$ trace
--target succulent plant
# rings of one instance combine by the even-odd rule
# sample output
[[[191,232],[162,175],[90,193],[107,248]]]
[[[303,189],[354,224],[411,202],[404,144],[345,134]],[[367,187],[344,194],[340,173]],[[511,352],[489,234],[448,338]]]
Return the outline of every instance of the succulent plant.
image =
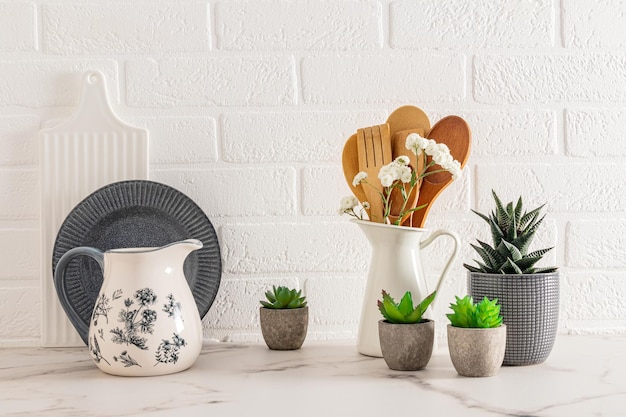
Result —
[[[450,306],[454,313],[446,315],[450,321],[452,326],[466,328],[490,328],[499,327],[502,323],[503,318],[500,314],[500,305],[497,304],[497,299],[490,300],[485,296],[481,302],[475,304],[471,296],[467,295],[462,299],[455,295],[456,303],[451,303]]]
[[[263,307],[274,309],[292,309],[305,307],[307,304],[306,297],[301,295],[301,290],[290,289],[284,286],[280,286],[276,287],[274,284],[272,291],[266,291],[265,295],[268,301],[261,300],[260,302]]]
[[[539,217],[544,204],[528,212],[523,212],[522,197],[518,199],[515,207],[511,201],[505,207],[493,190],[492,192],[496,205],[495,210],[488,216],[473,210],[472,211],[486,221],[490,225],[493,246],[479,240],[477,245],[471,245],[481,257],[482,262],[475,260],[478,266],[463,264],[465,268],[472,272],[506,274],[525,274],[546,273],[556,271],[558,267],[549,267],[535,268],[534,266],[551,248],[542,249],[528,253],[528,249],[535,234],[546,216]]]
[[[382,315],[388,322],[398,324],[410,324],[422,322],[422,317],[424,313],[435,298],[436,291],[427,296],[424,300],[414,307],[411,292],[407,291],[404,295],[399,304],[384,290],[382,290],[382,295],[383,299],[378,301],[377,305]]]

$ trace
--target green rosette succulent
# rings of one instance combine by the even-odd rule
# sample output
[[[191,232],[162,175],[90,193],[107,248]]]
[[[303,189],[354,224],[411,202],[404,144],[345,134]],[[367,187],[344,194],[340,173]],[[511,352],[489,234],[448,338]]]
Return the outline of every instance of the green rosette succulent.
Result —
[[[301,295],[301,290],[290,289],[284,286],[280,286],[276,287],[274,284],[272,291],[266,291],[265,295],[267,300],[268,301],[262,300],[260,302],[263,307],[274,309],[293,309],[305,307],[307,304],[306,297]]]
[[[433,301],[435,297],[436,291],[429,295],[417,305],[414,307],[412,297],[410,290],[406,292],[399,303],[396,303],[394,299],[384,290],[382,290],[382,300],[378,300],[377,305],[384,319],[391,323],[398,324],[410,324],[422,322],[422,316]]]
[[[446,315],[452,326],[464,328],[490,328],[499,327],[502,323],[503,319],[500,313],[500,306],[497,299],[490,300],[485,296],[481,302],[475,304],[472,297],[468,295],[463,298],[456,297],[456,303],[451,303],[450,307],[454,313]]]

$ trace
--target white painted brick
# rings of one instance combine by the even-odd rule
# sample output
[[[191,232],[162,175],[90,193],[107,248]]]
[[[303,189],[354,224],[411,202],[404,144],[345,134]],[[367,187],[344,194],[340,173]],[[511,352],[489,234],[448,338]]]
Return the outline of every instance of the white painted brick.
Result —
[[[472,132],[472,146],[470,158],[474,157],[497,156],[524,156],[553,155],[558,152],[556,130],[556,114],[552,111],[543,111],[518,109],[514,111],[498,111],[486,110],[462,112],[458,113],[468,122]]]
[[[38,163],[38,154],[37,137],[40,127],[40,118],[33,115],[24,115],[22,116],[8,116],[0,117],[0,148],[3,152],[0,152],[0,166],[21,165],[26,165]]]
[[[273,168],[264,168],[171,170],[155,170],[150,174],[153,180],[162,182],[175,188],[186,194],[200,206],[209,217],[238,216],[282,216],[295,214],[296,199],[295,180],[295,169],[279,167]]]
[[[478,102],[495,104],[506,103],[514,104],[521,103],[543,103],[567,101],[599,102],[603,101],[612,102],[626,100],[626,72],[622,71],[626,64],[626,56],[622,54],[600,53],[564,55],[517,55],[511,56],[489,55],[478,55],[474,61],[474,97]]]
[[[331,276],[310,278],[306,280],[304,286],[310,310],[310,324],[315,325],[328,326],[339,325],[356,327],[359,321],[364,294],[368,276],[364,273],[362,277]]]
[[[305,103],[323,104],[370,103],[413,102],[417,99],[421,101],[452,102],[463,99],[466,93],[465,78],[465,56],[458,55],[429,54],[427,66],[422,55],[408,54],[410,55],[359,55],[355,56],[329,55],[306,57],[302,59],[302,89]]]
[[[27,51],[33,51],[37,49],[37,13],[35,4],[26,2],[22,3],[18,2],[0,2],[0,52]]]
[[[305,215],[334,215],[339,216],[338,211],[341,199],[346,196],[351,195],[351,191],[346,182],[341,166],[335,165],[331,166],[315,166],[302,169],[302,210]],[[346,215],[342,217],[349,218]]]
[[[19,170],[15,169],[0,169],[0,195],[2,199],[2,204],[0,204],[0,219],[37,219],[39,215],[39,173],[37,170],[23,169]]]
[[[624,134],[624,126],[626,126],[626,111],[622,109],[591,109],[569,110],[566,114],[566,151],[568,155],[579,157],[599,157],[626,156],[626,150]]]
[[[141,120],[140,124],[148,129],[150,142],[150,161],[154,164],[187,164],[213,162],[218,161],[216,123],[214,118],[196,117],[162,117]]]
[[[218,330],[250,330],[260,332],[259,317],[260,300],[265,300],[265,292],[272,289],[272,285],[283,285],[291,288],[300,289],[297,278],[286,278],[282,277],[270,278],[257,277],[249,279],[226,279],[221,282],[219,291],[214,303],[203,321],[204,337],[223,339],[225,335]]]
[[[271,162],[296,161],[301,162],[340,161],[345,141],[361,127],[382,123],[386,119],[385,112],[278,112],[226,114],[222,119],[222,130],[224,146],[223,160],[234,162]]]
[[[296,86],[295,63],[292,56],[220,56],[222,57],[174,58],[162,59],[157,62],[153,60],[133,60],[126,63],[127,102],[132,106],[153,107],[202,106],[213,105],[225,106],[250,105],[278,106],[296,104]]]
[[[504,200],[510,201],[522,195],[525,200],[525,205],[539,205],[547,202],[547,210],[552,211],[577,213],[584,212],[600,213],[605,212],[625,212],[624,199],[626,192],[626,165],[613,163],[593,164],[586,162],[563,164],[559,163],[549,164],[487,164],[478,166],[476,172],[476,183],[481,185],[477,190],[479,210],[492,207],[492,188]]]
[[[585,0],[562,0],[563,37],[566,47],[583,48],[624,48],[626,44],[626,33],[624,29],[626,22],[626,16],[624,12],[626,5],[625,0],[604,0],[600,2]]]
[[[626,258],[623,251],[626,246],[626,220],[578,220],[569,222],[566,233],[566,262],[569,267],[578,268],[626,268]]]
[[[20,106],[33,107],[56,106],[76,106],[79,100],[82,76],[85,71],[98,70],[102,72],[106,78],[109,98],[112,103],[119,102],[117,67],[116,61],[104,60],[67,60],[48,61],[22,60],[0,61],[0,73],[3,77],[0,81],[0,106]]]
[[[390,40],[392,47],[409,49],[440,48],[506,48],[549,47],[553,45],[553,36],[554,28],[552,0],[513,2],[506,0],[482,0],[469,2],[465,0],[450,0],[443,2],[439,0],[425,0],[417,3],[413,0],[401,0],[390,3]]]
[[[0,265],[2,265],[0,272],[0,279],[25,278],[33,278],[38,276],[39,272],[39,256],[37,256],[39,245],[39,235],[38,230],[26,229],[0,229]]]
[[[347,221],[336,223],[277,223],[255,224],[232,224],[222,227],[221,245],[225,271],[235,273],[298,272],[332,271],[343,272],[361,270],[369,264],[369,247],[365,238],[356,225]]]
[[[19,286],[11,287],[5,287],[0,280],[0,344],[4,344],[3,339],[36,337],[40,335],[41,294],[38,287]]]
[[[288,2],[272,0],[273,1],[219,2],[215,7],[218,48],[228,50],[290,50],[294,49],[317,50],[358,50],[378,48],[382,47],[382,9],[379,1],[365,0],[355,0],[324,2],[305,0]]]
[[[469,211],[471,198],[470,178],[471,174],[469,167],[467,165],[463,170],[461,177],[452,183],[446,188],[441,193],[431,204],[431,209],[428,215],[429,216],[439,213],[450,215],[456,213]]]
[[[110,2],[84,4],[80,3],[53,3],[43,5],[43,29],[44,49],[47,53],[70,55],[93,54],[139,54],[173,52],[195,52],[210,50],[208,11],[206,2],[174,2],[152,1],[130,2],[116,1]]]
[[[562,315],[569,320],[621,320],[626,321],[626,311],[622,302],[626,297],[626,281],[622,273],[586,271],[584,272],[568,272],[562,275],[561,281],[562,287],[562,298],[561,307]]]

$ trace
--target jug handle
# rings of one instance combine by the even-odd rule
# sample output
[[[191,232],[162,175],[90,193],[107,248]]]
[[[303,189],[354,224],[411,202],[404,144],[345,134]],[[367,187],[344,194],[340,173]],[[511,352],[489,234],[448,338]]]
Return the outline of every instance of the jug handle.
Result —
[[[458,253],[459,241],[458,235],[451,231],[444,229],[437,229],[430,234],[427,238],[420,242],[420,250],[430,245],[433,241],[439,237],[444,235],[449,236],[453,239],[454,243],[454,247],[452,252],[447,261],[443,269],[437,282],[436,289],[438,295],[443,280],[447,274],[450,267],[452,263],[456,258]]]
[[[89,256],[95,260],[104,272],[104,252],[92,247],[77,247],[66,252],[60,259],[56,267],[54,274],[54,280],[55,288],[61,304],[69,318],[75,327],[84,343],[88,346],[88,340],[89,322],[85,322],[81,316],[76,311],[72,305],[67,294],[64,290],[66,286],[66,269],[69,264],[75,257],[83,255]]]

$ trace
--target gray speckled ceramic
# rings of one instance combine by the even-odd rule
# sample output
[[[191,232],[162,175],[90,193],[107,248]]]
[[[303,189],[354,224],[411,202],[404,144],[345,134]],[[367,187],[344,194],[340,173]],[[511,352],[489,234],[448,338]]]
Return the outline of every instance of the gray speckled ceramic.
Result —
[[[378,324],[380,343],[383,357],[389,368],[393,370],[406,371],[412,371],[423,369],[428,363],[432,355],[434,339],[434,321],[430,320],[426,320],[420,323],[410,324],[394,324],[381,319]]]
[[[447,328],[448,344],[450,356],[453,364],[459,375],[471,377],[485,377],[495,375],[502,365],[504,357],[506,342],[506,327],[504,324],[496,328],[461,328],[452,326],[448,324]]]
[[[273,350],[292,350],[299,349],[302,345],[306,337],[308,325],[308,306],[295,309],[273,309],[262,307],[260,309],[260,321],[262,333],[265,341],[268,347]]]

